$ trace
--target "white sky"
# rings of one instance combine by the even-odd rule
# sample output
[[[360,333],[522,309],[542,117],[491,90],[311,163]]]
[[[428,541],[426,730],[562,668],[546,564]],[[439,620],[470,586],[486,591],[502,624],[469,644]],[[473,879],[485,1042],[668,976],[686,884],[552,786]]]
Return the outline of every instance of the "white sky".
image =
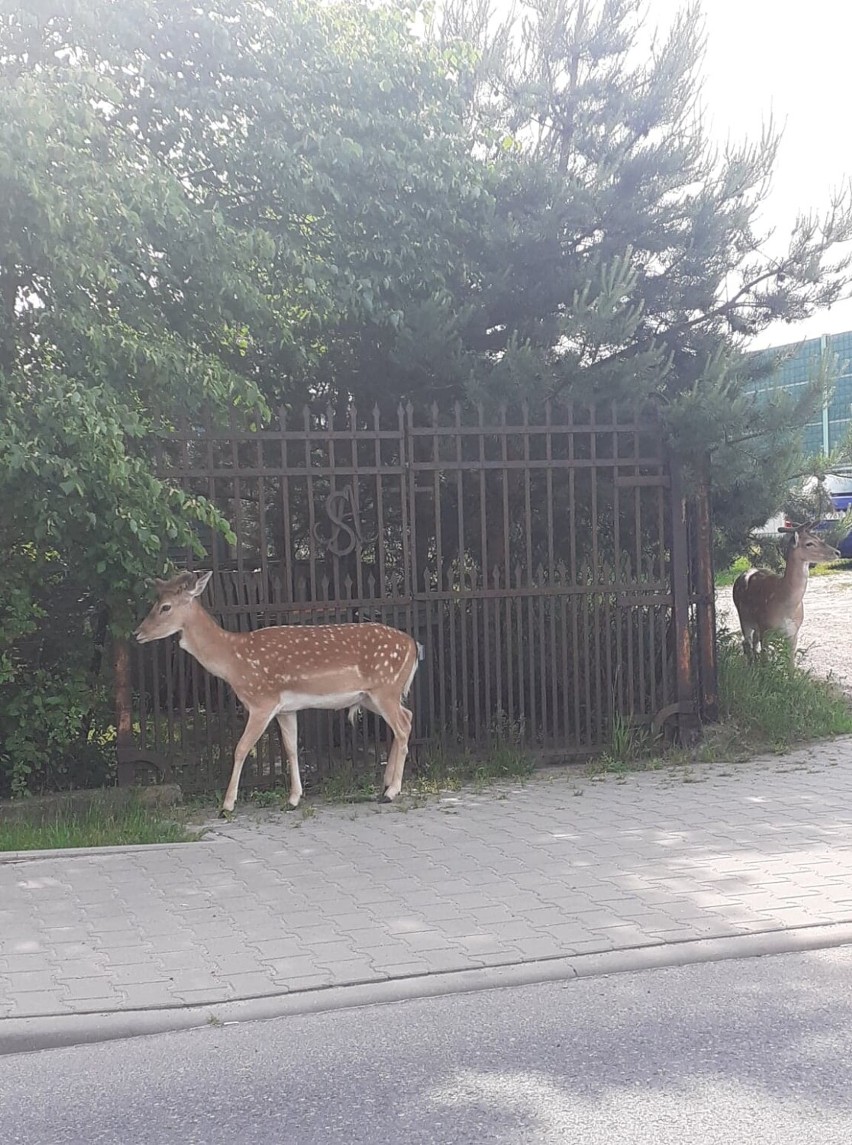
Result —
[[[847,0],[806,0],[805,4],[782,0],[703,0],[707,46],[703,94],[712,138],[721,141],[757,137],[770,114],[783,133],[772,189],[766,205],[765,222],[775,228],[778,241],[788,234],[798,212],[827,207],[831,194],[852,177],[852,132],[849,127],[850,83],[852,56],[852,7]],[[795,325],[777,324],[755,340],[754,346],[778,345],[824,334],[852,330],[852,298]],[[682,4],[677,0],[648,0],[650,21],[665,27]]]

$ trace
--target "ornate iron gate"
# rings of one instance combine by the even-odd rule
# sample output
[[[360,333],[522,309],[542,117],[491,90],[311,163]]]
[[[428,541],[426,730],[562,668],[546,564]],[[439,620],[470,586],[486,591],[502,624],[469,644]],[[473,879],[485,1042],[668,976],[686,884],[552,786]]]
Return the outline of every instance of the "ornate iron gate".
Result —
[[[687,508],[655,422],[608,406],[594,409],[549,406],[535,419],[523,408],[488,421],[482,409],[455,409],[419,420],[410,407],[383,421],[377,410],[365,419],[354,410],[304,410],[297,423],[285,414],[263,431],[188,429],[165,444],[163,467],[169,478],[217,503],[232,523],[236,540],[203,537],[214,575],[206,604],[226,627],[245,631],[262,625],[378,620],[409,631],[426,649],[412,692],[415,751],[482,752],[508,736],[549,757],[568,760],[602,751],[619,725],[694,725],[700,690],[697,686],[693,630],[712,634],[712,604],[690,584],[690,549],[709,548],[709,530],[688,529]],[[232,693],[169,641],[133,651],[139,753],[164,760],[187,789],[221,787],[242,720]],[[376,727],[370,716],[353,733],[340,714],[304,713],[299,721],[305,776],[331,774],[342,760],[371,776],[376,763]],[[245,773],[245,787],[282,786],[285,776],[277,732],[268,732]],[[700,567],[709,569],[709,551],[698,553]]]

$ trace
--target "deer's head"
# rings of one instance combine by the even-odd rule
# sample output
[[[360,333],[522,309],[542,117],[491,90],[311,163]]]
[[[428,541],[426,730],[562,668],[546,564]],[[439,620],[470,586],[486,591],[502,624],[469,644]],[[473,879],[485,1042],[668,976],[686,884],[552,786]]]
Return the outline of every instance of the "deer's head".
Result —
[[[834,561],[840,559],[841,554],[837,549],[827,543],[814,531],[815,523],[809,523],[795,526],[779,528],[779,532],[788,534],[790,538],[787,548],[788,559],[796,559],[811,564]]]
[[[167,581],[155,579],[153,583],[157,594],[157,599],[146,617],[136,630],[134,634],[138,642],[145,643],[164,638],[181,631],[187,622],[190,611],[212,576],[212,572],[198,573],[186,571]]]

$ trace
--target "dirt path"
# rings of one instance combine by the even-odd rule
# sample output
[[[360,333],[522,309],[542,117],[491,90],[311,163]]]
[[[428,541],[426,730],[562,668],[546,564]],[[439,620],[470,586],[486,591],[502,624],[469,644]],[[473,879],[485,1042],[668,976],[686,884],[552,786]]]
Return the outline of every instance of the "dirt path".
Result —
[[[799,648],[804,652],[803,665],[822,676],[832,674],[842,682],[846,691],[852,692],[852,592],[852,570],[825,576],[811,578],[805,598],[805,616],[799,639]],[[718,589],[717,596],[718,622],[737,633],[739,627],[731,595],[731,587]]]

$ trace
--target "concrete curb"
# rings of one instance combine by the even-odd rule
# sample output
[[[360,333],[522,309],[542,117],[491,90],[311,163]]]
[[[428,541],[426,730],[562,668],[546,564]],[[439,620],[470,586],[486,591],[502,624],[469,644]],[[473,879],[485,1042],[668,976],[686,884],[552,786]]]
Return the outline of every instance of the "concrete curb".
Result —
[[[190,847],[215,841],[216,835],[206,834],[199,839],[168,843],[134,844],[93,847],[65,848],[0,852],[0,864],[20,864],[59,859],[66,860],[143,853]],[[202,826],[197,830],[205,830]]]
[[[825,949],[852,944],[852,923],[835,923],[742,935],[738,935],[564,957],[546,960],[323,988],[180,1007],[70,1015],[65,1014],[0,1020],[0,1055],[29,1052],[183,1030],[378,1005],[457,994],[725,960]]]

